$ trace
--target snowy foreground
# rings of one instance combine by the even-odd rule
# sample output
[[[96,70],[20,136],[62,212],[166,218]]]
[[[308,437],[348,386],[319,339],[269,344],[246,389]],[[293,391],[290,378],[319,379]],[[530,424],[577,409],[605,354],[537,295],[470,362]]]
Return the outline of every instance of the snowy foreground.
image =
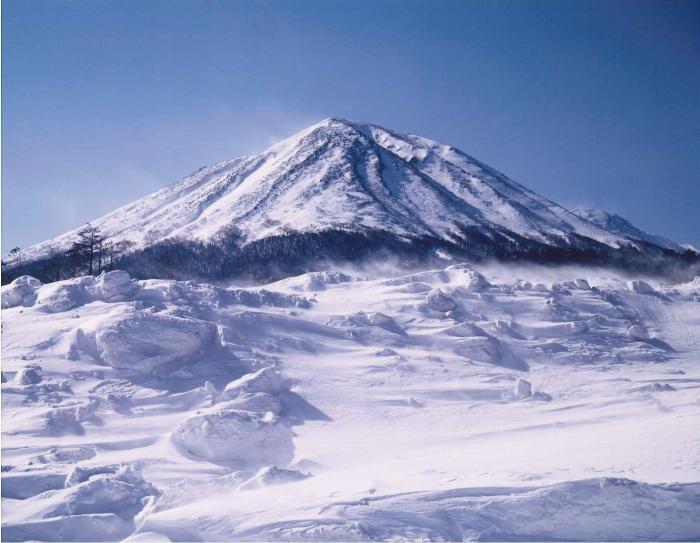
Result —
[[[674,286],[619,277],[608,271],[483,268],[480,273],[461,265],[414,274],[318,272],[247,290],[164,280],[133,281],[122,271],[45,285],[25,276],[2,290],[2,540],[468,540],[693,540],[700,536],[700,280]]]

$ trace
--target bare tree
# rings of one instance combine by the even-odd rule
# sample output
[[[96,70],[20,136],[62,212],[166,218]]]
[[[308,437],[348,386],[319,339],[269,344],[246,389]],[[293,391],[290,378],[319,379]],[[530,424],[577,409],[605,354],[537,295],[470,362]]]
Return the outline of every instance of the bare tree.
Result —
[[[72,258],[78,262],[78,268],[81,265],[85,267],[88,274],[93,276],[95,269],[101,269],[100,254],[100,248],[104,242],[104,238],[97,227],[93,226],[89,223],[87,223],[77,234],[78,238],[73,244],[70,251]],[[97,267],[95,260],[98,256]]]
[[[9,255],[12,260],[16,272],[18,273],[22,268],[24,264],[23,254],[21,248],[17,246],[13,248],[9,251]]]

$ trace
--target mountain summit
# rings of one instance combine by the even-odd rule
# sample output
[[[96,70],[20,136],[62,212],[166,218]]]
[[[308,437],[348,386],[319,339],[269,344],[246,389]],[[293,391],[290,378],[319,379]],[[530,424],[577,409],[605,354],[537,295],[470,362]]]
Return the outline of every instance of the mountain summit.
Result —
[[[402,246],[420,245],[423,252],[440,248],[460,255],[478,257],[555,257],[614,252],[620,250],[647,251],[650,245],[661,251],[679,251],[680,246],[661,243],[633,227],[626,229],[611,228],[609,223],[585,213],[576,214],[529,190],[454,147],[413,134],[399,134],[376,125],[330,117],[255,155],[238,157],[202,169],[158,191],[91,222],[111,240],[128,242],[132,253],[165,244],[220,245],[234,239],[237,248],[243,251],[270,245],[270,240],[292,240],[307,261],[326,256],[329,249],[352,238],[352,244]],[[26,260],[40,260],[50,247],[67,250],[77,235],[77,229],[25,250]]]

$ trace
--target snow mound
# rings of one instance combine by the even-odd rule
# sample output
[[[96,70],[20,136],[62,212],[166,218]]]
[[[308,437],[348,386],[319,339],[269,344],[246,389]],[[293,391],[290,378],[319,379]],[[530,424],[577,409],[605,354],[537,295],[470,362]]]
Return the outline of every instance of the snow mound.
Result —
[[[75,486],[70,487],[64,502],[68,514],[75,515],[101,513],[113,513],[125,519],[131,519],[143,506],[142,500],[146,497],[160,494],[153,486],[145,481],[139,471],[129,465],[124,465],[114,473],[100,473]]]
[[[456,354],[477,362],[486,363],[517,370],[528,371],[528,364],[523,360],[517,356],[500,341],[492,336],[488,335],[486,336],[467,337],[459,340],[454,350]]]
[[[436,311],[444,313],[452,311],[457,307],[457,303],[452,297],[445,293],[440,289],[434,289],[427,294],[426,300],[430,308]]]
[[[580,278],[573,280],[573,285],[577,288],[581,290],[590,290],[591,288],[589,283],[586,279]]]
[[[56,313],[68,311],[92,301],[92,298],[84,286],[72,280],[67,280],[46,285],[38,289],[36,304],[41,310],[51,313]]]
[[[601,478],[560,483],[540,488],[455,489],[444,492],[407,494],[335,506],[327,510],[321,522],[345,524],[352,523],[362,527],[363,536],[358,539],[386,540],[417,539],[435,541],[663,541],[694,540],[700,532],[700,517],[696,514],[700,503],[700,484],[658,485],[639,483],[628,479]],[[305,524],[291,522],[284,527],[288,530]],[[601,518],[614,518],[614,522],[601,522]]]
[[[270,395],[277,395],[289,391],[293,383],[291,380],[283,376],[273,368],[267,367],[256,372],[247,374],[239,379],[228,384],[224,390],[224,395],[230,398],[235,398],[245,393],[251,394],[258,393],[264,393]]]
[[[432,290],[432,288],[429,284],[422,282],[411,282],[406,284],[402,291],[409,293],[423,293]]]
[[[153,486],[144,480],[140,472],[126,463],[111,473],[102,473],[95,475],[76,485],[68,488],[51,490],[35,496],[22,503],[35,514],[28,521],[4,524],[2,530],[3,540],[14,541],[29,540],[58,541],[91,541],[121,539],[133,531],[133,518],[143,507],[145,498],[160,494]]]
[[[299,291],[312,292],[321,291],[326,289],[327,285],[335,285],[350,282],[354,280],[352,276],[336,271],[319,271],[317,272],[312,272],[280,281],[279,283],[291,289]]]
[[[121,270],[115,270],[108,272],[104,272],[97,278],[94,288],[94,293],[96,297],[104,301],[111,302],[125,301],[133,298],[140,288],[136,283],[132,282],[130,275],[126,272]]]
[[[640,341],[646,341],[650,340],[650,336],[647,329],[641,325],[636,324],[631,326],[628,330],[628,334],[632,339]]]
[[[242,305],[250,307],[288,307],[307,308],[311,307],[311,302],[306,298],[296,295],[260,289],[242,289],[230,288],[226,289],[192,281],[179,281],[156,279],[152,279],[139,282],[140,291],[135,294],[134,298],[148,304],[161,304],[171,302],[186,302],[196,305],[223,307],[231,305]]]
[[[60,489],[64,487],[64,481],[65,477],[59,473],[53,473],[48,470],[37,470],[32,472],[15,472],[3,473],[2,482],[2,498],[7,498],[19,500],[27,499],[47,491],[52,490]]]
[[[488,337],[489,335],[484,329],[477,325],[472,323],[468,323],[464,322],[450,327],[445,330],[445,333],[451,336],[460,337],[472,337],[477,336]]]
[[[23,368],[16,374],[15,379],[15,383],[19,385],[28,385],[37,384],[42,381],[42,377],[41,373],[42,369],[40,365],[34,364],[29,364]]]
[[[328,284],[338,284],[352,281],[352,277],[348,275],[338,272],[326,272],[314,272],[309,274],[303,285],[303,289],[309,291],[315,291],[324,290]]]
[[[498,319],[493,325],[493,329],[497,332],[511,337],[515,339],[525,339],[523,335],[516,329],[516,324],[511,321],[506,321]]]
[[[37,278],[26,275],[17,278],[7,285],[2,287],[1,296],[1,304],[3,309],[8,309],[19,306],[30,306],[34,304],[36,298],[35,293],[36,289],[40,287],[42,283]]]
[[[368,330],[370,328],[380,328],[394,334],[401,335],[405,335],[405,330],[391,317],[379,312],[370,312],[360,311],[354,314],[334,317],[328,321],[329,325],[352,329],[357,328]],[[364,333],[360,331],[360,336]]]
[[[236,289],[226,291],[228,295],[225,300],[229,303],[244,305],[251,307],[269,306],[276,307],[295,307],[305,309],[311,307],[311,302],[305,298],[299,296],[266,290],[262,289],[256,292],[247,290]]]
[[[140,282],[140,289],[135,298],[138,300],[149,303],[158,303],[171,302],[185,298],[187,296],[188,290],[185,284],[177,281],[153,279]]]
[[[93,458],[96,454],[94,446],[82,446],[78,447],[67,447],[63,448],[53,447],[44,455],[46,462],[63,462],[72,463]]]
[[[67,488],[83,483],[96,475],[110,474],[114,474],[118,472],[121,466],[117,464],[103,465],[96,464],[98,465],[88,465],[84,467],[79,465],[74,466],[65,478],[64,486]]]
[[[264,412],[271,412],[276,415],[279,415],[282,409],[280,401],[274,396],[263,392],[251,393],[243,392],[234,399],[227,402],[224,407],[238,410],[266,413]]]
[[[655,295],[659,293],[648,283],[644,281],[640,280],[634,280],[629,282],[628,287],[633,291],[640,294]]]
[[[84,343],[91,343],[99,359],[115,368],[131,369],[147,375],[160,366],[194,358],[218,343],[217,328],[214,323],[187,317],[178,317],[129,308],[104,321],[100,321],[83,330]]]
[[[401,334],[405,334],[404,330],[400,327],[392,317],[379,312],[366,313],[366,321],[369,326],[374,326],[382,328],[390,332]]]
[[[398,352],[393,349],[389,348],[385,348],[375,353],[375,356],[380,357],[385,357],[398,356]]]
[[[2,528],[3,541],[41,541],[74,542],[116,541],[128,535],[133,529],[133,523],[124,520],[113,513],[99,514],[73,515],[64,517],[51,518],[25,522],[4,524]]]
[[[256,469],[270,464],[287,465],[293,458],[292,429],[272,413],[261,414],[237,410],[223,409],[187,417],[172,434],[173,441],[182,452],[197,459],[203,460],[237,469]]]
[[[44,428],[49,435],[57,436],[67,434],[82,435],[84,432],[83,423],[97,421],[96,414],[99,404],[98,400],[93,400],[88,403],[80,403],[76,405],[72,405],[55,407],[50,408],[44,415]]]
[[[476,271],[471,269],[462,269],[462,278],[459,279],[465,283],[461,286],[471,291],[480,292],[493,286],[483,275]]]
[[[533,289],[533,284],[528,281],[522,279],[518,279],[513,285],[512,288],[516,290],[519,290],[528,291]]]

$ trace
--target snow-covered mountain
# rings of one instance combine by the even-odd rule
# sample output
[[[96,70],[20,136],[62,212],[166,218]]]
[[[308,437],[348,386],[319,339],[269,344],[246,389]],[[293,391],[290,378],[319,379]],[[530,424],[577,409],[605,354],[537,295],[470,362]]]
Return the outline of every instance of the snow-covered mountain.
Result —
[[[328,118],[253,156],[243,156],[206,167],[158,191],[91,222],[109,237],[132,242],[139,249],[171,238],[207,242],[219,240],[234,228],[242,244],[284,234],[339,230],[347,232],[381,232],[404,240],[428,238],[468,248],[475,236],[495,246],[510,243],[516,253],[522,245],[584,249],[601,244],[613,249],[635,243],[633,238],[676,250],[677,245],[642,233],[631,236],[629,228],[618,228],[619,222],[601,221],[597,216],[573,213],[529,190],[456,148],[413,134],[399,134],[375,125]],[[75,238],[77,229],[25,250],[25,259],[39,259],[51,246],[66,249]]]
[[[625,238],[632,242],[641,241],[680,253],[686,250],[686,247],[660,236],[642,231],[627,220],[619,215],[596,209],[579,209],[574,211],[575,214],[607,231]]]

